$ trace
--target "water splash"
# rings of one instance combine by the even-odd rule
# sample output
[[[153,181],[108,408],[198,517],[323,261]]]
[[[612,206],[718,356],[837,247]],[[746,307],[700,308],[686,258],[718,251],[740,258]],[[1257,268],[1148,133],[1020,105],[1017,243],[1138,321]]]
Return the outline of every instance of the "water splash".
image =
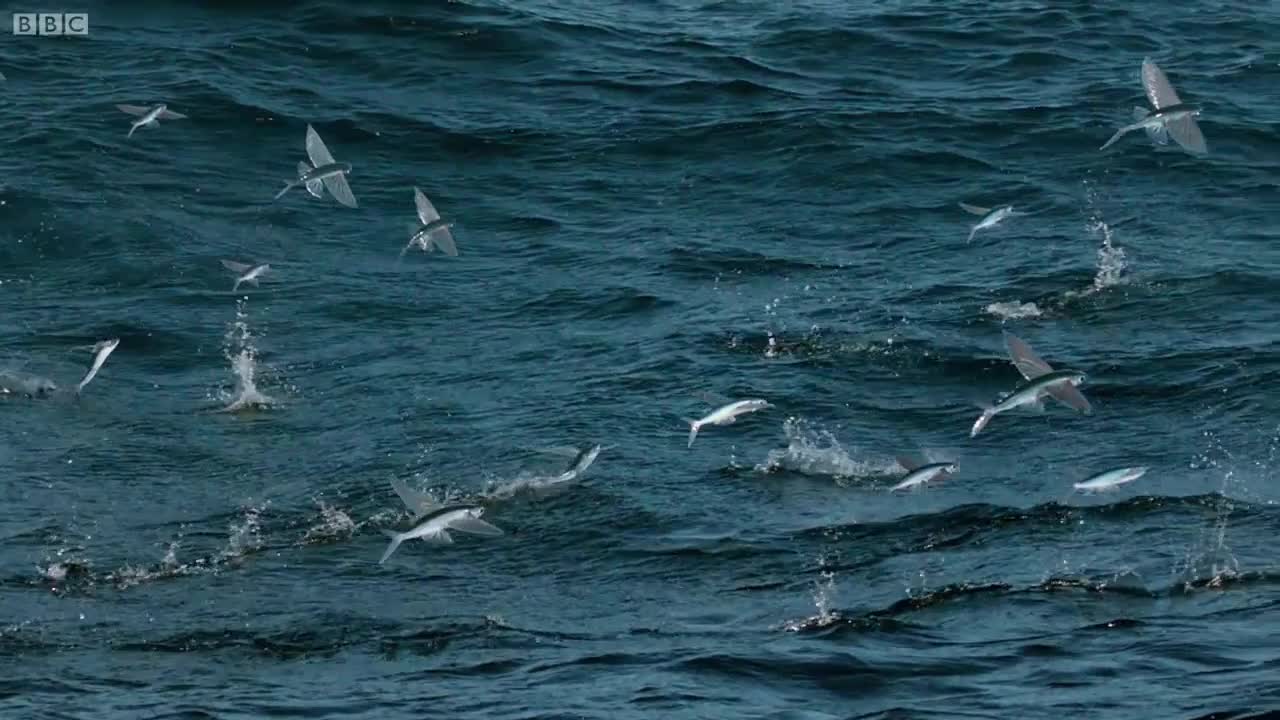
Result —
[[[300,544],[312,544],[336,541],[350,538],[357,529],[357,525],[347,513],[336,507],[317,500],[320,511],[320,518],[318,523],[309,527],[300,541]]]
[[[839,563],[839,554],[825,549],[818,557],[819,577],[815,579],[812,591],[812,598],[817,614],[802,619],[786,621],[775,627],[790,632],[797,632],[815,630],[828,627],[842,621],[843,615],[834,608],[837,587],[835,577],[835,571],[831,568]]]
[[[782,427],[788,443],[787,448],[771,450],[764,461],[755,467],[755,471],[767,473],[782,471],[790,471],[810,475],[829,476],[839,479],[858,477],[889,475],[898,468],[894,461],[880,461],[856,460],[851,455],[832,434],[824,429],[811,427],[809,422],[801,418],[788,417]]]
[[[225,338],[224,353],[230,363],[234,381],[234,387],[230,394],[223,393],[221,399],[226,402],[223,411],[230,412],[268,408],[276,404],[275,400],[260,391],[256,386],[255,377],[257,371],[256,350],[247,322],[246,299],[242,298],[237,301],[237,310],[235,320],[230,324]]]
[[[525,495],[536,499],[540,499],[560,493],[572,486],[573,482],[561,480],[561,475],[546,475],[523,471],[513,479],[502,481],[491,481],[483,495],[485,500],[505,500],[521,495]]]
[[[1175,575],[1182,580],[1184,591],[1191,591],[1195,586],[1218,587],[1240,575],[1239,562],[1226,540],[1230,517],[1235,507],[1228,494],[1235,482],[1235,472],[1228,467],[1224,472],[1219,492],[1225,500],[1216,508],[1212,527],[1202,528],[1196,541],[1188,547],[1182,563],[1174,568]],[[1219,458],[1229,464],[1234,460],[1213,431],[1205,431],[1210,447],[1197,458],[1198,464],[1208,468],[1220,468]]]
[[[1127,267],[1125,249],[1113,244],[1113,231],[1103,220],[1097,220],[1089,226],[1092,233],[1101,235],[1102,241],[1097,253],[1098,267],[1091,288],[1084,292],[1097,292],[1124,283],[1126,279],[1123,274]]]
[[[260,516],[266,505],[261,506],[250,506],[244,509],[242,517],[238,523],[234,521],[228,525],[228,544],[221,554],[220,559],[224,561],[237,561],[262,547],[262,540],[260,530]]]
[[[1042,310],[1033,302],[1024,303],[1015,300],[1008,302],[995,302],[988,305],[984,310],[988,314],[1003,320],[1012,320],[1032,318],[1039,318],[1042,314]]]

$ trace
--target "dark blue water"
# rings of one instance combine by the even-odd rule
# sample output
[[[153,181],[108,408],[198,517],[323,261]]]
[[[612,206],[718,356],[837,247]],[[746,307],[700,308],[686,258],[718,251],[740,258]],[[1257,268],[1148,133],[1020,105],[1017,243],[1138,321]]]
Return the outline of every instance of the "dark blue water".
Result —
[[[1280,710],[1280,489],[1280,311],[1277,212],[1280,11],[1268,3],[1043,2],[310,2],[89,5],[90,19],[89,38],[0,37],[0,344],[4,369],[54,380],[58,393],[0,401],[0,714],[7,718],[477,718],[1226,717]],[[1092,416],[1057,406],[999,415],[977,439],[967,437],[977,407],[1021,380],[1004,355],[1001,328],[1018,333],[1055,366],[1085,369]],[[1137,72],[1145,55],[1158,61],[1186,101],[1201,104],[1209,157],[1154,146],[1140,131],[1097,151],[1143,100]],[[392,479],[449,500],[479,503],[504,537],[455,534],[452,546],[408,542],[383,566],[384,530],[411,526]],[[351,172],[357,210],[295,190],[271,203],[303,154],[308,122]],[[414,185],[451,221],[461,255],[406,253]],[[691,449],[682,418],[707,413],[701,393],[768,398],[776,407],[703,432]],[[956,477],[911,493],[890,493],[904,452],[960,462]],[[531,447],[608,445],[582,479],[548,488],[566,462]],[[1111,466],[1150,465],[1146,476],[1109,494],[1079,495],[1071,485]],[[114,105],[161,103],[189,116],[126,136],[131,119]],[[958,202],[1034,210],[965,241],[974,219]],[[122,342],[78,402],[71,391],[93,359],[87,346],[113,336]],[[221,259],[272,265],[260,285],[235,292]],[[260,401],[247,412],[217,412],[244,397]]]

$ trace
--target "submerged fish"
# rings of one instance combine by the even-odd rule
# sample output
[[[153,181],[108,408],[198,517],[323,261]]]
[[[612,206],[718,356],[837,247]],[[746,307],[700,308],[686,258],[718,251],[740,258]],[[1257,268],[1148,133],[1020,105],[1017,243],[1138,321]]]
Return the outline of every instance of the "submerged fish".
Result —
[[[478,506],[444,510],[428,518],[412,529],[402,533],[386,530],[381,531],[391,539],[388,546],[378,563],[383,564],[404,541],[421,537],[425,541],[443,544],[452,544],[452,539],[448,531],[453,530],[484,536],[498,536],[503,534],[502,530],[479,518],[484,510]]]
[[[1073,487],[1077,490],[1084,491],[1103,491],[1113,489],[1119,486],[1133,481],[1143,476],[1150,469],[1145,466],[1138,466],[1113,469],[1099,473],[1081,482],[1074,483]]]
[[[1195,119],[1201,114],[1201,109],[1183,103],[1162,70],[1149,58],[1145,58],[1142,65],[1141,76],[1145,92],[1153,108],[1150,113],[1142,108],[1135,108],[1135,122],[1120,128],[1099,150],[1104,150],[1128,133],[1138,129],[1146,130],[1150,138],[1158,144],[1165,145],[1170,136],[1181,148],[1200,156],[1208,153],[1207,145]]]
[[[702,418],[696,420],[692,419],[684,419],[690,426],[688,441],[688,447],[692,446],[700,429],[708,425],[724,425],[733,424],[738,416],[751,413],[771,407],[773,405],[762,399],[746,399],[727,404],[718,408]]]
[[[1050,394],[1053,388],[1064,384],[1079,385],[1087,378],[1084,372],[1073,370],[1062,370],[1044,374],[1016,389],[1003,398],[993,406],[984,408],[982,413],[973,425],[970,436],[974,437],[986,426],[995,415],[1024,406],[1042,409],[1042,401],[1045,396]]]
[[[904,490],[936,480],[945,480],[958,471],[958,465],[953,462],[939,462],[920,465],[910,458],[900,456],[896,460],[909,472],[905,477],[890,489],[891,492]]]
[[[77,386],[76,391],[78,395],[94,378],[108,357],[116,348],[120,342],[118,338],[112,338],[98,343],[93,346],[95,357],[90,369]]]
[[[346,178],[352,169],[351,163],[336,162],[317,132],[308,123],[306,138],[306,148],[310,163],[302,162],[298,163],[298,179],[288,183],[274,198],[278,199],[291,189],[300,185],[304,186],[314,196],[318,198],[323,197],[321,187],[327,189],[340,204],[352,208],[358,206]]]
[[[992,209],[964,203],[959,203],[959,207],[972,214],[982,216],[981,220],[972,228],[967,241],[971,242],[978,231],[992,228],[1001,223],[1007,218],[1030,213],[1015,212],[1011,205],[1002,206]]]
[[[434,247],[451,256],[457,256],[458,252],[450,230],[453,222],[444,222],[432,204],[418,187],[414,187],[414,197],[417,214],[421,224],[411,231],[410,240],[400,254],[401,258],[412,247],[417,245],[425,252],[431,252]]]
[[[7,395],[20,395],[32,398],[42,398],[50,395],[58,390],[58,386],[51,379],[14,370],[0,370],[0,396]]]
[[[264,274],[270,270],[270,264],[262,264],[254,266],[227,260],[221,260],[221,264],[227,269],[236,274],[237,278],[233,286],[233,293],[237,291],[239,286],[243,283],[248,282],[258,287],[258,279]]]
[[[166,120],[187,119],[185,115],[168,110],[166,104],[160,104],[149,108],[142,106],[119,104],[116,108],[128,114],[141,117],[132,123],[127,138],[131,137],[136,130],[142,127],[148,127],[157,125],[159,120]]]

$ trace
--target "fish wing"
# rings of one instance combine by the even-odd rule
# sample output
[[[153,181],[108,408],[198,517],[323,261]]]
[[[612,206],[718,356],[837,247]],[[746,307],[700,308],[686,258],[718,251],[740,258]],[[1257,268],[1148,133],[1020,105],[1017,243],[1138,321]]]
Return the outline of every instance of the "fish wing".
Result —
[[[711,391],[696,391],[694,395],[710,406],[718,408],[730,404],[733,400],[725,395]]]
[[[909,473],[913,472],[920,467],[919,463],[909,456],[900,455],[896,457],[897,462]]]
[[[145,115],[152,109],[147,107],[124,104],[119,104],[115,106],[120,110],[128,114],[138,116],[140,117]]]
[[[1056,400],[1067,406],[1089,415],[1092,411],[1091,404],[1075,386],[1068,383],[1058,383],[1047,388],[1047,393]]]
[[[168,120],[187,119],[186,115],[165,109],[158,116],[159,119]]]
[[[1169,135],[1184,149],[1194,154],[1204,155],[1209,152],[1203,135],[1194,117],[1189,115],[1184,117],[1171,120],[1165,124]]]
[[[308,124],[306,138],[306,150],[309,158],[314,166],[319,167],[325,165],[334,163],[335,161],[333,157],[318,134],[310,124]]]
[[[502,530],[483,520],[473,517],[464,515],[452,520],[448,522],[447,527],[451,529],[472,534],[487,536],[499,536],[505,534]]]
[[[447,226],[441,226],[429,231],[426,236],[428,250],[431,244],[433,244],[448,256],[457,256],[458,252],[453,238]]]
[[[978,216],[986,216],[991,210],[991,209],[962,202],[957,204],[965,211]]]
[[[1150,58],[1144,58],[1141,72],[1144,89],[1149,100],[1154,108],[1158,110],[1167,107],[1181,104],[1181,100],[1164,73]]]
[[[1004,336],[1009,356],[1012,362],[1025,379],[1029,381],[1054,371],[1052,366],[1036,355],[1027,343],[1006,330]]]
[[[412,489],[400,478],[393,478],[391,482],[393,489],[405,505],[416,517],[421,517],[434,509],[439,505],[430,496]]]
[[[441,217],[426,196],[416,187],[414,187],[414,197],[417,213],[420,220],[423,225],[429,225]]]
[[[228,260],[220,260],[221,264],[227,269],[239,275],[243,275],[253,268],[251,265],[236,262]]]
[[[1168,134],[1167,129],[1163,126],[1156,126],[1154,127],[1146,127],[1145,130],[1149,138],[1155,143],[1162,146],[1167,145],[1168,141]],[[1133,108],[1135,121],[1140,122],[1148,116],[1148,111],[1144,108],[1136,106]]]
[[[343,205],[350,208],[355,208],[358,206],[355,198],[343,173],[339,173],[332,175],[326,176],[323,181],[324,185],[338,202]]]

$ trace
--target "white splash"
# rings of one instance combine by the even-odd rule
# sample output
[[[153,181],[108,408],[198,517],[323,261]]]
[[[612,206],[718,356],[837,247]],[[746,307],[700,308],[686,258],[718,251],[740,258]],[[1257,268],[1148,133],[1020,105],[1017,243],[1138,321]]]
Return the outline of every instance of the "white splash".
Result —
[[[831,433],[823,429],[814,429],[802,418],[790,417],[783,423],[783,430],[789,445],[784,449],[771,450],[765,460],[755,467],[755,471],[767,473],[782,470],[811,475],[829,476],[839,479],[857,477],[887,475],[899,470],[894,461],[881,461],[855,460]]]
[[[299,544],[309,544],[334,541],[351,537],[357,529],[357,525],[347,513],[336,507],[328,505],[322,501],[317,501],[320,509],[320,521],[315,525],[309,527]]]
[[[515,478],[504,481],[491,481],[484,494],[485,498],[491,500],[503,500],[510,499],[519,495],[525,495],[535,498],[543,498],[559,493],[572,486],[573,483],[558,481],[558,475],[550,475],[533,473],[528,471],[522,471]]]
[[[222,400],[227,403],[223,409],[227,412],[266,408],[276,404],[275,400],[258,390],[255,381],[257,367],[256,356],[256,349],[253,344],[253,337],[249,331],[245,306],[246,301],[242,298],[237,303],[237,312],[235,321],[229,326],[224,351],[230,363],[235,384],[231,394],[222,393]]]
[[[989,304],[985,309],[986,313],[1004,320],[1034,318],[1041,317],[1042,311],[1034,302],[1023,303],[1016,301],[1009,302],[997,302]]]

